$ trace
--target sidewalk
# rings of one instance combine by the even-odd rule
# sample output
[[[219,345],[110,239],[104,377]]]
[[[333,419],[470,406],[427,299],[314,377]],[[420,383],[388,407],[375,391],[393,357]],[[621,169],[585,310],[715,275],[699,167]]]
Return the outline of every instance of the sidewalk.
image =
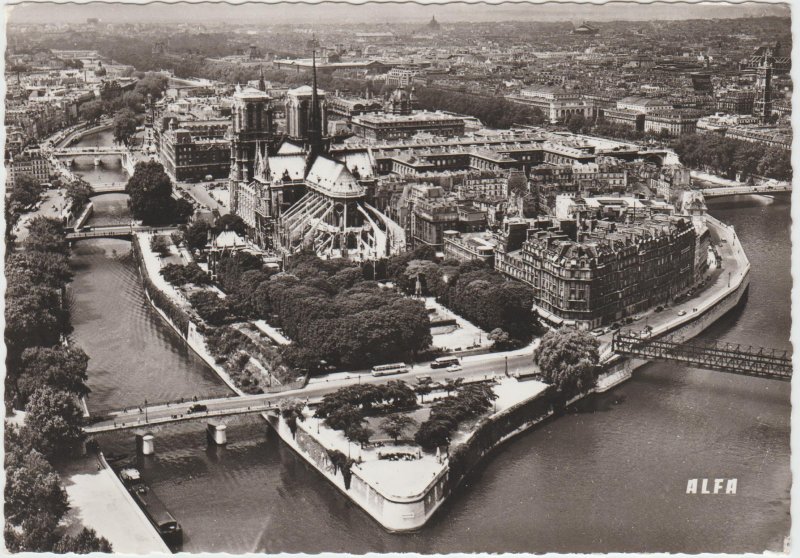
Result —
[[[133,554],[172,554],[143,512],[133,500],[115,474],[110,468],[100,465],[101,461],[95,455],[76,460],[59,471],[69,498],[70,509],[65,519],[68,533],[75,535],[84,527],[91,528],[111,542],[114,553]]]

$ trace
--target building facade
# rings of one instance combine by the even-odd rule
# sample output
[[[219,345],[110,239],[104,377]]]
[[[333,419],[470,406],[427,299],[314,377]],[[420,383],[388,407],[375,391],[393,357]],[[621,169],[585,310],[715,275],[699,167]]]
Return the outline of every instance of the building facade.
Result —
[[[688,219],[662,216],[631,225],[616,223],[599,223],[594,230],[581,234],[577,242],[558,230],[531,230],[527,240],[519,251],[507,251],[500,245],[496,248],[495,267],[500,271],[525,282],[533,288],[536,311],[544,321],[554,326],[573,325],[585,329],[593,329],[667,302],[693,284],[695,268],[695,228]]]
[[[48,160],[39,149],[34,150],[28,150],[10,157],[6,161],[6,185],[8,189],[14,186],[18,177],[24,175],[30,176],[40,184],[46,183],[50,181],[51,168]]]
[[[363,114],[352,118],[352,129],[356,136],[373,141],[392,140],[409,138],[419,133],[428,133],[440,137],[455,137],[464,135],[465,125],[464,119],[454,116],[438,112],[418,111],[410,114]]]
[[[229,130],[230,148],[230,168],[229,183],[230,203],[233,213],[237,213],[238,190],[240,185],[249,183],[255,174],[256,161],[261,153],[271,144],[273,136],[273,114],[269,96],[264,92],[254,88],[236,89],[232,111],[233,121]]]
[[[230,173],[231,153],[231,144],[228,135],[229,120],[212,120],[210,121],[197,121],[181,122],[176,127],[174,123],[160,135],[159,145],[162,162],[167,173],[176,181],[202,181],[209,175],[214,179],[226,178]]]

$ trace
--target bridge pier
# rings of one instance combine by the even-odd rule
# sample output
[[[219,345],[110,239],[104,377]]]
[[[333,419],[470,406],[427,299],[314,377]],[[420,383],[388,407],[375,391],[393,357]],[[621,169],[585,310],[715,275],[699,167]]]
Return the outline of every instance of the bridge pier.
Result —
[[[155,450],[154,437],[151,432],[137,431],[135,436],[137,453],[139,455],[147,456],[155,454]]]
[[[206,434],[208,443],[213,445],[222,446],[227,445],[227,440],[226,425],[215,421],[209,421],[207,424]]]

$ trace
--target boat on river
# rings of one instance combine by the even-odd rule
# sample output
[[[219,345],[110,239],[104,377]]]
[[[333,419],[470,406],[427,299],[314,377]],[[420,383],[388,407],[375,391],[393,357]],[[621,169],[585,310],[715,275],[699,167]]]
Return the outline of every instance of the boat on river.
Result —
[[[120,471],[119,475],[123,483],[150,521],[156,528],[164,541],[173,551],[179,550],[183,541],[183,535],[182,528],[163,503],[151,489],[143,482],[139,471],[134,468],[127,468]]]

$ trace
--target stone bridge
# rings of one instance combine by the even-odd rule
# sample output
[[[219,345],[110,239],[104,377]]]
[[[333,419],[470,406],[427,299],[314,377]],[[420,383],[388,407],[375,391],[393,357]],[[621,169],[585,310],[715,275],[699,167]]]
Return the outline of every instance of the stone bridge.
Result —
[[[723,187],[707,188],[701,189],[705,198],[720,197],[725,196],[747,194],[766,194],[786,192],[792,192],[792,182],[779,182],[781,183],[754,185],[728,186]]]

